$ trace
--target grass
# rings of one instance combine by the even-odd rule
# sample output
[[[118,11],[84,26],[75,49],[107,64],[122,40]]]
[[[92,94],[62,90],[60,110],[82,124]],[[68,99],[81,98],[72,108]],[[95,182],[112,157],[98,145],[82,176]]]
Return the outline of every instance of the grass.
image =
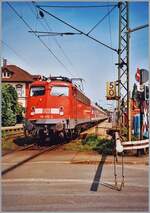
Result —
[[[82,140],[80,139],[76,140],[64,145],[64,150],[77,151],[83,152],[88,151],[95,151],[99,153],[100,154],[106,154],[111,155],[113,153],[114,143],[112,140],[107,139],[103,137],[98,137],[95,135],[90,135],[85,138],[87,139]]]
[[[13,139],[8,139],[7,137],[9,133],[5,132],[7,131],[2,131],[1,134],[2,134],[2,138],[1,143],[2,141],[1,145],[2,151],[7,150],[11,150],[15,149],[16,145],[13,143]]]
[[[7,150],[13,150],[17,147],[16,146],[13,141],[12,139],[6,141],[4,138],[2,141],[1,147],[2,151]]]
[[[11,130],[11,132],[3,131],[2,130],[2,135],[1,146],[2,152],[13,150],[17,148],[19,146],[23,146],[25,144],[30,144],[32,143],[31,140],[29,141],[28,137],[17,136],[16,138],[13,138],[13,133],[15,133],[15,131]]]

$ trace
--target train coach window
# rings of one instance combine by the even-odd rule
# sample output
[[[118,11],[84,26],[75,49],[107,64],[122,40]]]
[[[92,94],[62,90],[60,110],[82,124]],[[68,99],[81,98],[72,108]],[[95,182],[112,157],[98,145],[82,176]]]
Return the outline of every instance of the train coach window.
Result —
[[[69,94],[69,88],[65,86],[53,86],[51,90],[51,95],[54,96],[68,96]]]
[[[43,86],[34,86],[36,87],[31,87],[30,92],[30,96],[40,96],[44,95],[45,91],[45,87]]]

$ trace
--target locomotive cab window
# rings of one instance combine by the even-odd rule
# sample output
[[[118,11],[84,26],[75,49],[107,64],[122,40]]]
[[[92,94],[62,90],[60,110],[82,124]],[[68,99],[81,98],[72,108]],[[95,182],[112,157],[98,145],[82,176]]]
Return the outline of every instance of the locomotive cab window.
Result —
[[[45,94],[45,87],[43,86],[33,86],[35,87],[31,87],[30,92],[30,96],[41,96]]]
[[[69,94],[69,88],[65,86],[53,86],[50,93],[51,96],[68,96]]]

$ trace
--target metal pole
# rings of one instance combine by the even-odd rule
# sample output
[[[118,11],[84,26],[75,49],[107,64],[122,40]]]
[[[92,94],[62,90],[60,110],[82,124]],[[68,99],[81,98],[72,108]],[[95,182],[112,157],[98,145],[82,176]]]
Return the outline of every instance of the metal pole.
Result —
[[[130,87],[129,80],[130,82],[129,75],[129,51],[130,45],[129,47],[130,34],[127,34],[127,112],[128,128],[128,141],[131,141],[131,114],[130,99]],[[129,6],[127,1],[127,29],[129,29]]]
[[[118,68],[118,94],[119,98],[118,103],[118,124],[120,133],[122,133],[123,128],[127,127],[127,138],[130,142],[131,138],[131,121],[130,116],[131,118],[130,111],[130,104],[129,79],[129,37],[129,33],[125,33],[129,30],[129,12],[128,3],[127,1],[125,2],[120,2],[118,3],[119,13],[119,40],[118,59],[118,64],[117,62]],[[123,124],[122,119],[125,115],[127,119],[127,125]],[[126,115],[125,113],[126,110]]]
[[[121,2],[118,3],[119,13],[119,37],[118,52],[118,95],[119,99],[118,97],[117,109],[117,113],[118,113],[117,117],[118,117],[117,121],[117,125],[119,128],[120,131],[120,101],[121,97],[120,92],[120,66],[119,66],[121,62]]]
[[[145,24],[147,25],[143,25],[132,29],[129,29],[127,33],[131,33],[136,31],[139,30],[143,29],[144,28],[149,27],[149,24]]]
[[[144,139],[143,138],[142,128],[143,120],[143,116],[142,103],[142,91],[140,94],[140,140]],[[140,70],[140,87],[142,84],[142,70]]]
[[[143,115],[142,100],[142,92],[140,92],[140,140],[144,139],[143,138],[143,133],[142,129],[143,123]],[[139,155],[144,154],[144,149],[140,149],[138,150],[137,151],[137,156],[141,156]],[[140,70],[140,80],[139,84],[140,82],[140,88],[142,84],[142,70]]]

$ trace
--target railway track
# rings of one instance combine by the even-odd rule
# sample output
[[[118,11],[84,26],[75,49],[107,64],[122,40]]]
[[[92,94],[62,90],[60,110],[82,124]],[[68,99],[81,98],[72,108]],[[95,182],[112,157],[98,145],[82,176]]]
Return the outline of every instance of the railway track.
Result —
[[[13,170],[24,164],[29,161],[48,151],[54,150],[58,148],[58,147],[62,145],[63,144],[55,144],[57,145],[53,145],[47,148],[44,147],[44,150],[41,146],[42,150],[41,151],[39,147],[38,150],[38,152],[20,161],[13,165],[8,168],[7,168],[2,171],[2,175],[4,175]],[[3,154],[2,157],[3,157],[9,154],[13,154],[18,151],[22,151],[30,149],[36,147],[34,146],[36,145],[33,144],[29,145],[23,148],[19,148],[10,152]],[[105,119],[101,121],[100,122],[100,123],[104,121],[105,120],[107,120]],[[80,137],[82,133],[81,133],[79,137]],[[89,129],[92,127],[88,128]]]
[[[2,154],[2,158],[3,157],[9,154],[13,154],[15,152],[19,151],[23,151],[30,148],[34,146],[34,144],[32,144],[27,146],[26,146],[22,148],[18,148],[14,150],[12,150]]]
[[[61,144],[56,144],[58,145],[53,145],[50,147],[46,148],[45,147],[43,151],[43,149],[34,154],[33,154],[30,156],[13,165],[8,168],[4,169],[1,174],[2,174],[2,176],[15,169],[29,161],[37,157],[46,152],[57,149],[60,145],[61,147]],[[30,149],[30,148],[34,146],[29,146],[31,147],[27,147],[26,149]],[[24,149],[22,149],[22,150],[26,150]],[[20,149],[19,151],[21,151]]]

